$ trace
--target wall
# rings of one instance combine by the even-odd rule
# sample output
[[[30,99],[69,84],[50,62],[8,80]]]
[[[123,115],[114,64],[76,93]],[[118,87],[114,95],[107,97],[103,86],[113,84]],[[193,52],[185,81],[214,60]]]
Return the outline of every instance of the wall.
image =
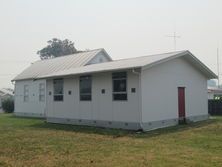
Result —
[[[46,81],[44,80],[35,80],[37,81],[29,80],[26,80],[22,81],[16,81],[15,86],[15,115],[22,116],[40,117],[44,117],[45,111],[45,102],[40,102],[39,99],[39,85],[40,83],[44,83],[45,85]],[[28,102],[24,102],[24,85],[28,85],[29,89],[29,100]]]
[[[178,87],[185,87],[186,115],[188,117],[193,121],[197,120],[206,119],[208,114],[207,91],[207,79],[186,60],[183,58],[178,58],[173,60],[150,68],[142,71],[141,83],[142,91],[142,120],[144,123],[149,122],[153,122],[157,126],[167,126],[167,121],[161,121],[164,120],[169,120],[169,125],[177,124],[178,114]]]
[[[112,122],[131,123],[139,123],[139,100],[138,96],[139,92],[139,80],[138,75],[134,74],[130,71],[128,71],[127,74],[128,83],[127,87],[128,93],[128,101],[112,101],[112,73],[100,73],[92,75],[92,101],[79,101],[79,75],[71,78],[64,78],[64,101],[60,102],[53,102],[53,80],[51,79],[47,80],[47,116],[51,122],[55,122],[54,118],[63,118],[68,120],[71,119],[77,120],[76,119],[83,121],[86,120],[90,120],[103,121],[103,123],[107,125],[108,122]],[[131,88],[136,88],[136,93],[131,93]],[[100,93],[102,89],[105,89],[105,94]],[[68,95],[68,91],[72,91],[72,95]],[[52,95],[49,95],[49,92],[52,92]],[[101,124],[98,126],[106,126]]]

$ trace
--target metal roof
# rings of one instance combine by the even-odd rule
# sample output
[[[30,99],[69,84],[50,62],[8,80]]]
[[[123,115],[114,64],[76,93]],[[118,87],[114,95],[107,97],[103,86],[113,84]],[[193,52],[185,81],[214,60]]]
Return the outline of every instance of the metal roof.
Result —
[[[118,60],[102,63],[83,66],[75,68],[71,68],[67,70],[62,70],[57,72],[51,73],[44,75],[39,76],[37,79],[40,78],[48,78],[65,76],[74,75],[84,74],[91,73],[102,72],[118,70],[126,69],[139,68],[148,68],[153,66],[170,60],[176,58],[184,56],[187,60],[188,60],[202,72],[206,75],[206,77],[210,79],[217,78],[217,75],[216,75],[206,66],[199,60],[188,51],[177,51],[179,52],[174,52],[161,54],[146,56],[133,58]]]
[[[102,52],[111,60],[111,59],[108,55],[104,49],[98,49],[94,50],[86,51],[70,55],[66,56],[53,58],[51,59],[41,60],[37,61],[32,64],[27,68],[20,74],[13,79],[13,81],[18,80],[30,79],[34,79],[40,77],[40,76],[49,75],[56,72],[75,68],[80,67],[85,65],[91,60],[99,53]]]

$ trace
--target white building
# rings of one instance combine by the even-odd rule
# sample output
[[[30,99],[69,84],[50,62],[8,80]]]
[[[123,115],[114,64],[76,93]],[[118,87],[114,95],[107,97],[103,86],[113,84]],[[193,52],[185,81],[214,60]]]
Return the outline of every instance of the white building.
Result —
[[[183,51],[133,58],[112,61],[103,49],[93,51],[85,52],[73,55],[36,62],[14,79],[15,81],[15,111],[16,115],[39,116],[45,116],[48,122],[107,127],[137,130],[149,130],[178,124],[179,120],[184,121],[198,121],[208,119],[208,111],[207,80],[212,79],[217,77],[214,73],[188,51]],[[91,55],[85,61],[85,55]],[[78,65],[77,61],[81,61]]]

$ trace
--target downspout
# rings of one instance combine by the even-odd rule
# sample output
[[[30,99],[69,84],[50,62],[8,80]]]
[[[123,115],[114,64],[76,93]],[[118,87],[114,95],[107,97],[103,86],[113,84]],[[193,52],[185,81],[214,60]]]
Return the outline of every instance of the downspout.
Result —
[[[136,69],[132,69],[132,73],[138,75],[139,79],[139,92],[140,90],[139,95],[139,103],[143,103],[142,102],[141,100],[142,100],[141,96],[142,96],[141,92],[142,94],[141,87],[141,72],[138,72],[134,70]],[[139,115],[140,119],[139,124],[140,126],[142,131],[144,131],[143,125],[142,122],[142,112],[141,105],[139,105]]]

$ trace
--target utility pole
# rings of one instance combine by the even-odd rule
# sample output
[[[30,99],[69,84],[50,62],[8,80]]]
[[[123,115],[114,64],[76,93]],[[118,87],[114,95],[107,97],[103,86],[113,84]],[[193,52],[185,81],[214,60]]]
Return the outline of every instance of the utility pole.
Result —
[[[176,32],[174,31],[173,35],[169,35],[165,36],[168,37],[173,38],[174,42],[174,51],[176,51],[177,38],[180,38],[180,36],[177,36]]]

